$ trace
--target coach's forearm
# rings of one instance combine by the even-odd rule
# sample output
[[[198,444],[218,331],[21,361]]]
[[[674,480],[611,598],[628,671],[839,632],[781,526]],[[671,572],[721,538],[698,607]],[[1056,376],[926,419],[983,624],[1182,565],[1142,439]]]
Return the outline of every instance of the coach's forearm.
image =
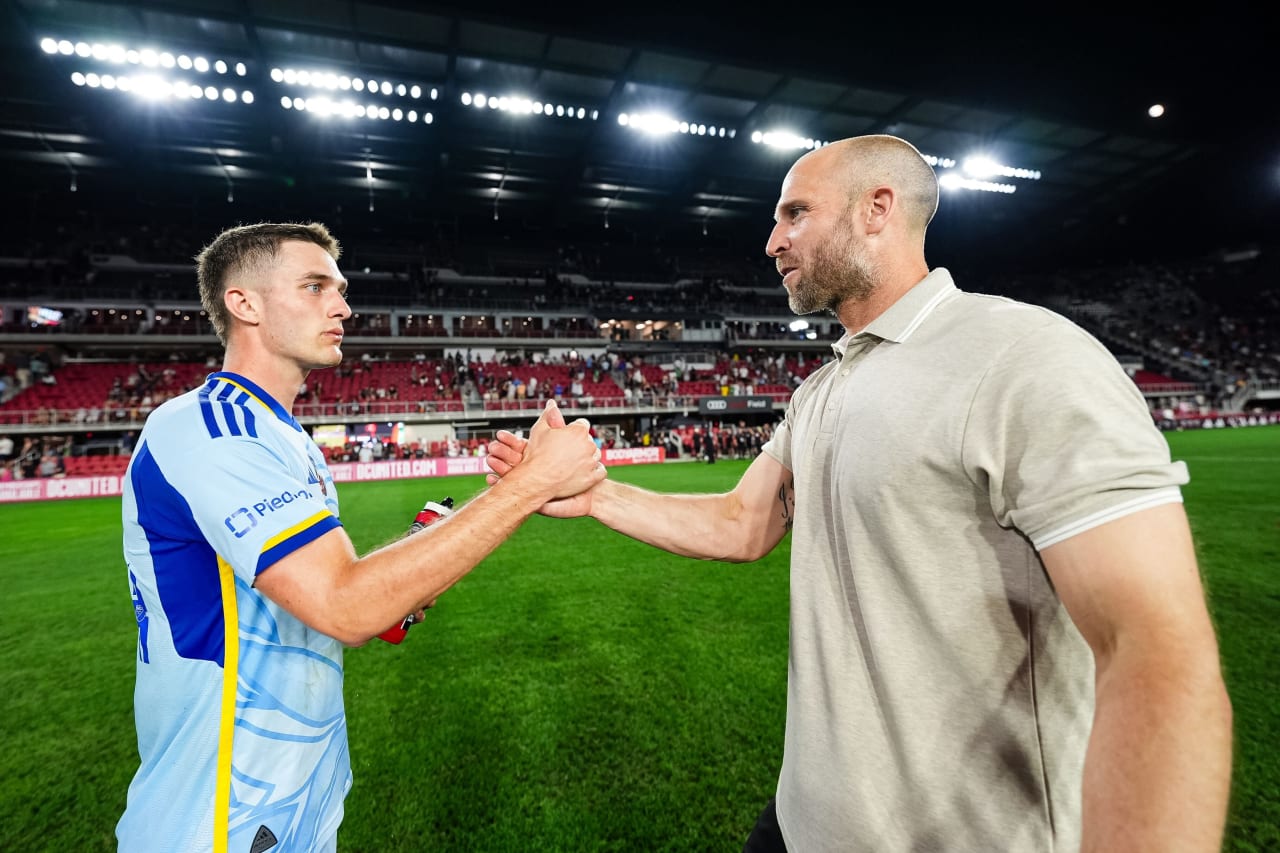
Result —
[[[715,494],[674,494],[653,492],[631,485],[606,479],[593,489],[590,515],[613,530],[645,543],[678,555],[697,559],[742,562],[758,559],[775,543],[765,543],[761,535],[763,524],[753,524],[741,500],[735,493]]]
[[[1137,853],[1215,853],[1221,849],[1231,776],[1231,705],[1212,648],[1167,649],[1161,655],[1121,649],[1099,668],[1095,717],[1085,766],[1082,853],[1123,850]]]

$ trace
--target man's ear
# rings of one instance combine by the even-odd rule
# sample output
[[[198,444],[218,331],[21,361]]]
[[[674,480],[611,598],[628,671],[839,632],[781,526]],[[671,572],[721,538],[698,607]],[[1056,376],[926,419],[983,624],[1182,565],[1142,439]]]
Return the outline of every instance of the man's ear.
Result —
[[[224,292],[224,303],[230,315],[239,321],[249,325],[257,325],[260,321],[260,297],[258,293],[243,287],[231,285]]]
[[[868,191],[865,212],[866,220],[864,224],[868,235],[878,234],[885,228],[895,205],[896,199],[893,188],[888,186],[878,186]]]

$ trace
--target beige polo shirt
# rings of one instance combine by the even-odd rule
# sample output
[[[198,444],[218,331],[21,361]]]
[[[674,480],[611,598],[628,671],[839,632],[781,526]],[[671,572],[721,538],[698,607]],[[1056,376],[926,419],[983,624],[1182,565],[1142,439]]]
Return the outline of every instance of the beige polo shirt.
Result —
[[[963,293],[939,267],[866,328],[834,345],[839,359],[822,367],[796,390],[785,418],[764,450],[795,474],[796,502],[792,540],[788,712],[777,808],[786,843],[796,853],[816,851],[1075,851],[1079,848],[1082,768],[1094,701],[1092,656],[1052,589],[1036,550],[1129,513],[1180,499],[1186,465],[1173,462],[1137,388],[1101,343],[1058,314],[1003,298]]]

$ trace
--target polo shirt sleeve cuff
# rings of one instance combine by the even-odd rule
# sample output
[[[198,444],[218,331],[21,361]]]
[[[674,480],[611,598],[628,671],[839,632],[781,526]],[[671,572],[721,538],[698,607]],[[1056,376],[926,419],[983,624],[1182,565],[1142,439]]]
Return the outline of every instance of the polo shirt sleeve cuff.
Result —
[[[1032,536],[1032,541],[1038,552],[1086,531],[1139,511],[1170,503],[1181,503],[1183,499],[1179,486],[1173,486],[1144,492],[1138,496],[1062,525]]]

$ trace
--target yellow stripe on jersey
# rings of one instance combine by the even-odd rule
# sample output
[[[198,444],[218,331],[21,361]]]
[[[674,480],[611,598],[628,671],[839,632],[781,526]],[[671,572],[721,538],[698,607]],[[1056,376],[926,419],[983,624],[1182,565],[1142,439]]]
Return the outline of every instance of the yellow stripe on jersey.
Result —
[[[290,527],[269,539],[263,545],[260,553],[265,553],[275,546],[324,519],[333,516],[327,509],[315,514],[299,523]]]
[[[258,402],[265,407],[270,409],[270,406],[262,400],[250,390],[234,380],[224,377],[218,377],[218,381],[225,382],[239,389],[249,396],[252,399]]]
[[[213,853],[227,853],[229,826],[230,797],[232,782],[232,754],[238,679],[238,646],[239,624],[234,572],[229,563],[219,555],[218,566],[224,617],[224,659],[215,790],[215,799],[213,821]]]

